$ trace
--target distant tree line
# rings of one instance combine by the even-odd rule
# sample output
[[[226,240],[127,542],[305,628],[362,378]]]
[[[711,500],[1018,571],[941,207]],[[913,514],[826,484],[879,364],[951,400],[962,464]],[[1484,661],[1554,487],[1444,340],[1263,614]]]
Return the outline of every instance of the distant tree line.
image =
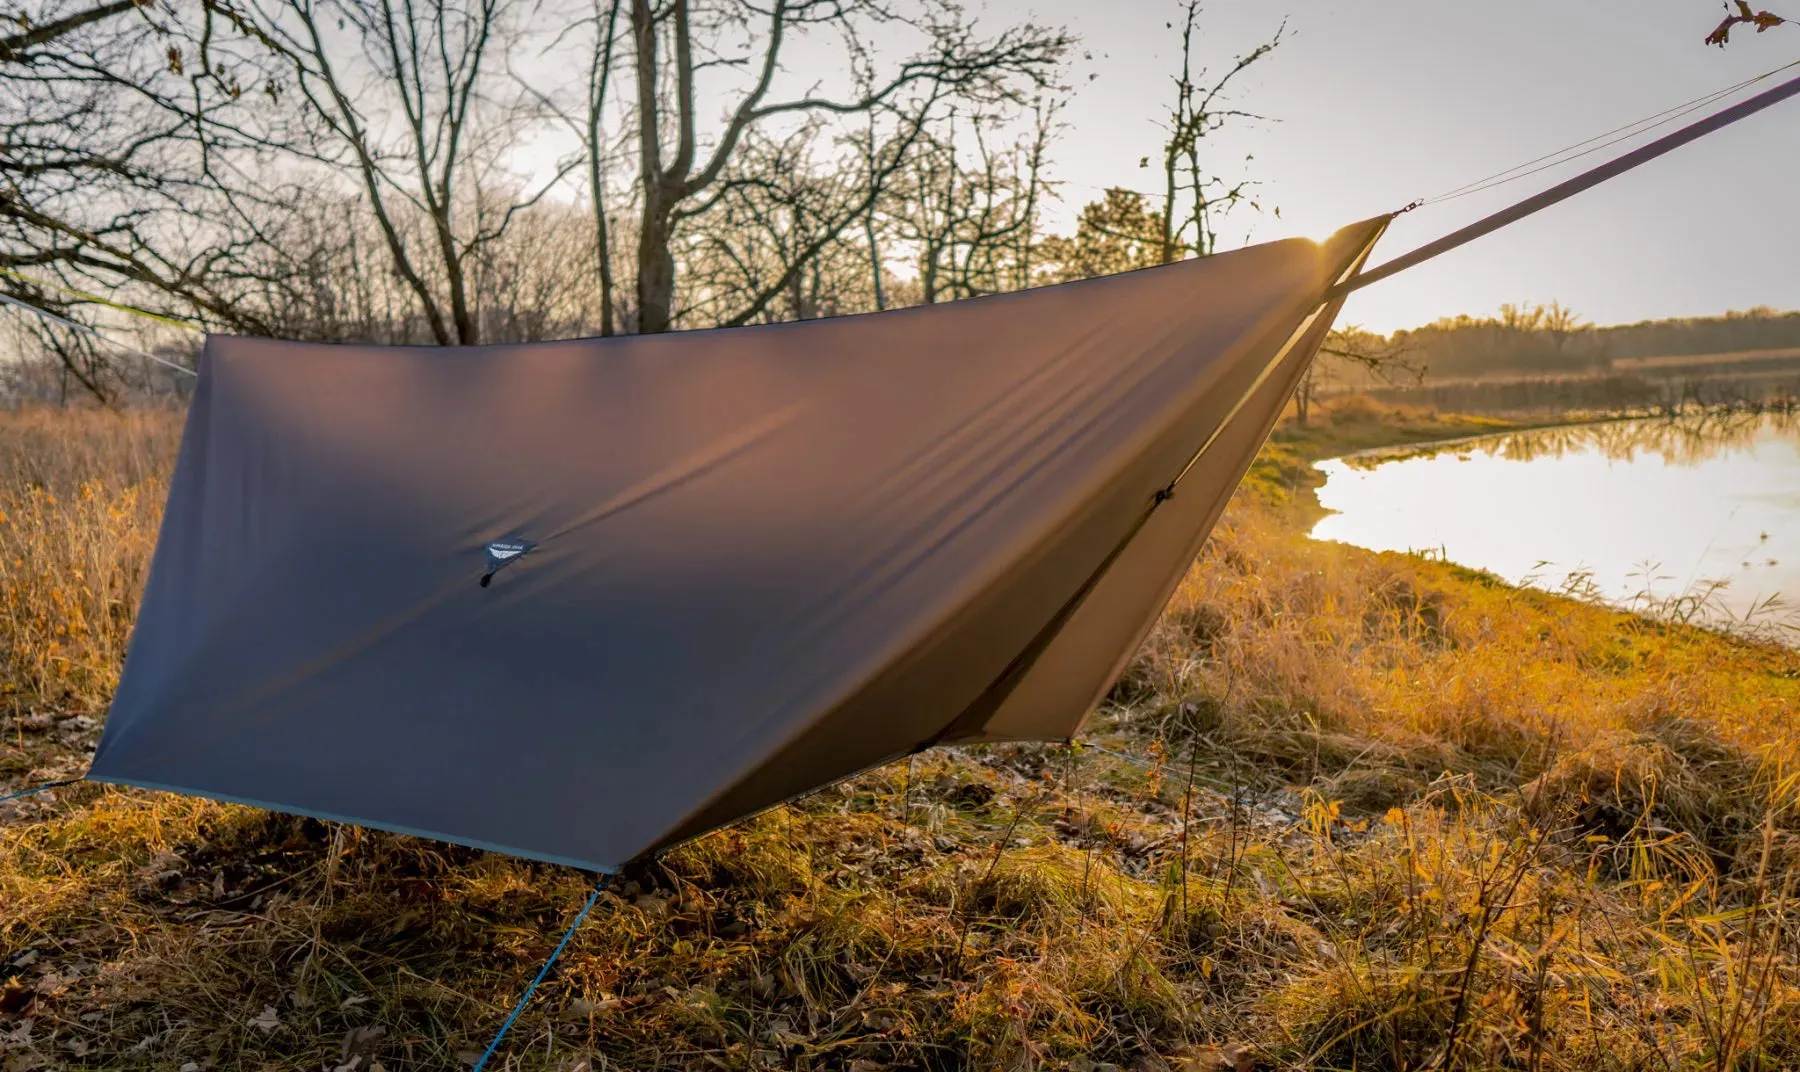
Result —
[[[1587,323],[1566,307],[1554,302],[1549,305],[1504,305],[1497,316],[1445,318],[1417,329],[1398,331],[1380,341],[1391,351],[1404,353],[1408,362],[1423,368],[1430,377],[1451,379],[1494,374],[1576,373],[1610,368],[1617,361],[1664,356],[1689,356],[1800,347],[1800,312],[1781,312],[1763,307],[1711,317],[1663,319],[1601,328]]]
[[[1656,320],[1602,328],[1597,333],[1602,345],[1614,359],[1713,354],[1757,350],[1800,348],[1800,312],[1781,312],[1768,307],[1756,307],[1748,310],[1729,312],[1721,316]]]

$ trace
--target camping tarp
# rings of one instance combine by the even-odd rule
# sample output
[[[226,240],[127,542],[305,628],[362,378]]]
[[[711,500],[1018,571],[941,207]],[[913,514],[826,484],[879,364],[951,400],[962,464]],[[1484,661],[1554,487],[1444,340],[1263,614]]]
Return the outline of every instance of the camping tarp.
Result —
[[[1116,678],[1179,582],[1337,313],[1326,292],[1360,268],[1386,219],[1350,227],[1322,244],[1294,239],[1126,274],[954,303],[833,319],[725,330],[468,348],[333,346],[226,337],[208,339],[137,626],[91,777],[229,800],[606,870],[869,767],[937,743],[1070,738]]]

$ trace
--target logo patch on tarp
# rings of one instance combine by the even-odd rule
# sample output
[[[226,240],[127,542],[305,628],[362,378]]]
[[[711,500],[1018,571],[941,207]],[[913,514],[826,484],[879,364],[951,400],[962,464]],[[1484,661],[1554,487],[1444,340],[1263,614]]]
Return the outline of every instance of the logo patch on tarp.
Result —
[[[526,553],[536,546],[534,542],[518,538],[508,538],[491,542],[485,546],[486,570],[479,582],[482,587],[487,587],[493,577],[499,570],[523,557]]]

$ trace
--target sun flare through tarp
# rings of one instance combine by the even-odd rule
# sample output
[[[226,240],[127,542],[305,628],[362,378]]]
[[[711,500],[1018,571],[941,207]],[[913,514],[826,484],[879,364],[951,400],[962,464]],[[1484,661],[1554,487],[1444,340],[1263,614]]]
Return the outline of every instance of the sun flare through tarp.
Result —
[[[1342,291],[1387,224],[1385,217],[1348,228],[1321,244],[1297,239],[1115,276],[935,306],[754,328],[470,348],[331,346],[228,337],[208,339],[136,631],[91,776],[436,838],[604,871],[933,743],[1070,738],[1124,667],[1190,564],[1333,322]]]

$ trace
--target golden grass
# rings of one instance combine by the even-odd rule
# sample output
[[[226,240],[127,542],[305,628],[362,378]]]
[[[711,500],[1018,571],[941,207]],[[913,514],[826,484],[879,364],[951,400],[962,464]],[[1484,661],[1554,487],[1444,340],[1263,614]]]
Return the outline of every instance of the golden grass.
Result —
[[[1800,914],[1793,907],[1799,654],[1507,586],[1451,565],[1307,542],[1308,458],[1328,448],[1480,431],[1481,425],[1363,409],[1274,444],[1090,733],[1109,748],[1154,760],[1146,771],[1094,749],[1030,746],[929,753],[681,847],[612,886],[509,1042],[503,1066],[518,1069],[1138,1069],[1779,1069],[1800,1065]],[[435,843],[164,795],[85,787],[0,808],[0,1069],[455,1069],[479,1051],[584,898],[587,875]],[[0,786],[79,769],[117,670],[177,431],[173,416],[23,414],[0,417],[5,703],[0,709]]]
[[[6,717],[13,748],[0,753],[0,776],[18,775],[29,757],[19,737],[28,728],[47,730],[47,720],[61,716],[94,717],[103,713],[116,681],[155,536],[179,430],[178,416],[167,412],[128,413],[93,411],[5,413],[0,438],[0,716]]]

